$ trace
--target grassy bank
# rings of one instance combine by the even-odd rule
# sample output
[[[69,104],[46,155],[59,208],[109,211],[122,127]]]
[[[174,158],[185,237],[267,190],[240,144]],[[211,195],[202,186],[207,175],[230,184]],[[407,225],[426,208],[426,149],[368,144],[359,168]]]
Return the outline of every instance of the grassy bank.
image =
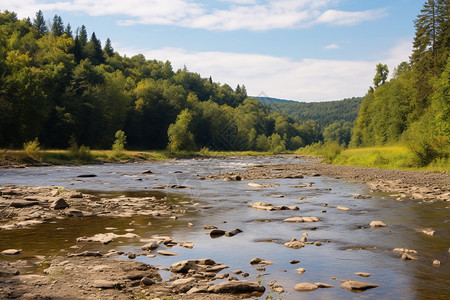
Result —
[[[70,150],[36,150],[32,151],[20,150],[12,150],[4,149],[0,150],[0,164],[4,165],[15,164],[37,164],[41,163],[58,164],[86,164],[108,162],[125,162],[134,160],[149,161],[159,161],[168,159],[179,158],[210,157],[237,156],[250,156],[272,155],[268,152],[242,151],[243,152],[220,151],[215,151],[203,150],[195,152],[189,152],[183,151],[174,153],[166,150],[138,151],[124,151],[118,152],[111,150],[90,150],[87,148],[80,148],[76,151]]]
[[[450,160],[447,158],[436,159],[427,166],[419,167],[417,163],[417,158],[413,152],[406,146],[391,146],[345,149],[336,143],[324,144],[319,143],[314,145],[309,146],[299,149],[296,154],[306,155],[319,157],[323,157],[326,162],[341,165],[369,167],[388,169],[415,170],[438,172],[450,171]]]

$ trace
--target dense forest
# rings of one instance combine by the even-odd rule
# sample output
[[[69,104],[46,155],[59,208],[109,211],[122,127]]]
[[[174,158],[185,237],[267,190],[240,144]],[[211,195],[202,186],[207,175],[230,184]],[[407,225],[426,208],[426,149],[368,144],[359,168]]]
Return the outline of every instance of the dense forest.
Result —
[[[46,24],[43,12],[37,12],[34,19],[19,20],[14,12],[5,11],[0,13],[0,147],[22,147],[23,143],[37,139],[46,148],[66,148],[73,144],[83,145],[93,148],[110,148],[114,140],[116,131],[125,131],[128,148],[184,150],[197,150],[205,147],[220,150],[254,150],[278,152],[288,149],[292,150],[322,140],[322,130],[327,138],[335,136],[347,143],[350,135],[341,138],[342,128],[337,123],[326,132],[314,121],[293,118],[272,110],[255,99],[249,98],[244,85],[233,88],[226,84],[214,83],[211,77],[205,78],[184,68],[174,71],[169,61],[164,62],[146,59],[142,54],[129,58],[114,51],[108,38],[103,46],[94,31],[89,37],[84,25],[73,31],[70,24],[65,25],[60,16],[55,15],[50,24]]]
[[[416,31],[413,46],[413,51],[409,62],[402,62],[393,72],[392,80],[387,81],[389,71],[386,65],[377,64],[374,80],[374,87],[371,87],[364,98],[353,132],[351,140],[351,146],[363,146],[386,145],[400,143],[406,143],[416,155],[420,165],[426,165],[436,159],[448,159],[450,146],[450,0],[427,0],[414,23]]]

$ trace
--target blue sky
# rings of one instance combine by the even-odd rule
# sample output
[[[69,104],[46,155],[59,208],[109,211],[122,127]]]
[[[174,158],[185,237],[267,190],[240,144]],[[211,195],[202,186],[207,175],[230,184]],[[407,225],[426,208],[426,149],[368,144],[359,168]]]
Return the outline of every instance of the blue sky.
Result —
[[[237,84],[246,85],[249,96],[257,96],[262,93],[272,97],[304,101],[336,100],[356,96],[363,96],[372,83],[376,63],[387,63],[391,72],[400,62],[408,60],[414,35],[413,22],[423,5],[424,0],[219,0],[212,1],[200,0],[58,0],[2,0],[1,10],[15,11],[19,17],[34,17],[37,10],[41,9],[49,22],[55,14],[60,15],[65,24],[70,23],[74,30],[83,24],[87,27],[89,36],[93,30],[103,43],[109,36],[115,50],[130,57],[141,52],[147,59],[170,60],[175,70],[186,65],[188,70],[199,73],[204,77],[212,76],[214,81],[229,84],[234,88]]]

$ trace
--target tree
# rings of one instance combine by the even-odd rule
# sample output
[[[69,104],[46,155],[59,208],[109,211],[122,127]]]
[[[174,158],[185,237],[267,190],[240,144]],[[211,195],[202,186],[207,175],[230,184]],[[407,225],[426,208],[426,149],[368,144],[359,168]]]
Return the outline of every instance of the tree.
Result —
[[[192,151],[196,149],[195,141],[194,140],[194,136],[190,130],[190,126],[192,121],[192,114],[188,109],[184,109],[178,116],[176,122],[170,125],[168,130],[169,146],[168,146],[170,150],[176,152],[182,150]]]
[[[88,38],[87,31],[85,25],[82,25],[80,29],[78,30],[77,31],[77,35],[79,39],[80,44],[82,47],[86,46],[87,42],[88,42]]]
[[[41,36],[47,33],[48,31],[48,29],[45,23],[44,15],[43,14],[41,10],[39,10],[36,14],[36,16],[34,20],[33,19],[33,23],[34,29],[35,27],[37,31],[39,36]]]
[[[54,36],[60,36],[64,34],[65,30],[63,22],[61,17],[57,15],[55,15],[51,26],[51,31]]]
[[[84,53],[87,59],[88,57],[94,65],[98,65],[104,62],[103,50],[102,50],[101,46],[101,42],[96,37],[95,32],[93,32],[90,40],[86,45],[84,48]]]
[[[385,83],[389,73],[388,66],[385,64],[380,63],[376,65],[376,74],[373,80],[375,87],[377,87],[381,84],[383,84]]]
[[[64,31],[64,33],[68,36],[66,37],[73,38],[73,37],[72,29],[70,23],[68,23]]]
[[[121,130],[120,130],[115,133],[115,138],[116,138],[112,146],[112,150],[117,154],[119,154],[125,150],[126,139],[125,132]]]
[[[103,49],[103,51],[108,57],[112,57],[114,54],[114,49],[112,48],[111,41],[108,37],[105,44],[105,45]]]

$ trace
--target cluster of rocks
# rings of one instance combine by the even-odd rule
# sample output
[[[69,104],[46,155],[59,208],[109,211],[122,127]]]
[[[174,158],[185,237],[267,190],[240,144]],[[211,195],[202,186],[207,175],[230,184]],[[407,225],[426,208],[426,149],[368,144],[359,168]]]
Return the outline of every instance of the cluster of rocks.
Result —
[[[165,198],[159,199],[155,197],[127,197],[123,196],[111,199],[107,198],[97,199],[93,196],[74,191],[68,191],[61,187],[52,186],[48,187],[18,186],[2,186],[0,189],[0,229],[14,229],[42,223],[46,220],[58,217],[86,217],[93,216],[130,217],[136,215],[146,215],[168,217],[172,217],[178,213],[183,213],[183,211],[171,206],[166,203]]]

